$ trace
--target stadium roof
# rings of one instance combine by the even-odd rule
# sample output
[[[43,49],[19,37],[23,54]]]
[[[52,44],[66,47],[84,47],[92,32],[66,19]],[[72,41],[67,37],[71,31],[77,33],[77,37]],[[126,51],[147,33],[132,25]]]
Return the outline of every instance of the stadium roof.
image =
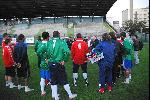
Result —
[[[1,19],[20,18],[26,18],[43,17],[54,17],[71,16],[105,16],[109,10],[117,0],[0,0],[0,17]]]

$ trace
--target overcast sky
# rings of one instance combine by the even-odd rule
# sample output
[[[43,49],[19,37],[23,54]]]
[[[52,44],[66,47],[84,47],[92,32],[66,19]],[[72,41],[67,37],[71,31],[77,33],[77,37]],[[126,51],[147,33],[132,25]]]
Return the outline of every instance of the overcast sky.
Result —
[[[108,10],[106,17],[107,15],[107,20],[111,22],[112,24],[112,21],[119,21],[120,25],[122,24],[122,11],[128,9],[129,9],[129,1],[131,0],[117,0],[114,4],[109,11]],[[149,0],[133,0],[133,7],[134,9],[139,8],[144,8],[148,6],[149,6]]]

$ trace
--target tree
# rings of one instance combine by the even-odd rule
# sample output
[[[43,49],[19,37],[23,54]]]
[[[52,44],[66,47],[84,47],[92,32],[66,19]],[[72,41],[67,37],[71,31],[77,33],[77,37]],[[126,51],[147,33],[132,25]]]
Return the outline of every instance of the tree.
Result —
[[[123,27],[125,30],[131,32],[131,34],[133,34],[138,31],[139,32],[141,32],[141,28],[142,30],[146,30],[146,22],[144,21],[140,21],[136,20],[132,21],[134,20],[129,20],[127,21],[126,21]]]

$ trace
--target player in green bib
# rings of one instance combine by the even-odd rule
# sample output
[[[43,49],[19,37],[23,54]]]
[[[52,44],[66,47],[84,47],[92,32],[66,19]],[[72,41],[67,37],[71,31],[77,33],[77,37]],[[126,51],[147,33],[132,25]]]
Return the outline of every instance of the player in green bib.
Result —
[[[133,65],[132,63],[133,57],[133,50],[134,50],[133,46],[133,42],[131,38],[129,37],[131,36],[127,36],[125,32],[122,32],[121,34],[123,41],[124,52],[123,59],[123,67],[125,70],[125,76],[126,78],[124,83],[129,84],[129,82],[131,79],[131,69]]]
[[[47,32],[43,32],[42,35],[43,40],[42,41],[38,46],[37,51],[38,56],[39,56],[41,61],[40,66],[40,75],[41,79],[40,83],[41,89],[41,96],[45,96],[46,93],[44,89],[46,84],[45,85],[46,82],[51,80],[51,74],[49,70],[49,68],[47,60],[47,53],[46,52],[40,53],[42,52],[38,52],[40,51],[42,47],[47,46],[47,43],[49,39],[49,33]]]
[[[43,45],[39,50],[39,51],[37,52],[41,54],[46,53],[46,58],[47,56],[49,66],[51,71],[51,84],[52,94],[52,98],[56,99],[54,100],[59,100],[59,98],[57,92],[57,85],[60,84],[58,85],[63,85],[69,97],[69,99],[71,99],[77,96],[77,94],[72,94],[71,89],[70,91],[70,86],[69,86],[67,78],[67,74],[65,70],[65,62],[67,62],[70,56],[70,51],[68,47],[66,42],[64,40],[60,39],[60,33],[58,31],[54,31],[53,34],[53,38],[50,39],[47,43],[47,45]]]

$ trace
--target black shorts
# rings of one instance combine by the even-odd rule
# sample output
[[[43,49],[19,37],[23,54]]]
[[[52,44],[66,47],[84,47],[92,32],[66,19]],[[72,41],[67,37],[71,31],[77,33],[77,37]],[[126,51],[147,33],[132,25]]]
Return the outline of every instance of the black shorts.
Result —
[[[29,67],[30,69],[29,64],[29,62],[27,61],[25,61],[21,63],[21,67],[19,68],[17,68],[17,76],[19,77],[28,78],[30,76],[30,72]]]
[[[20,77],[27,78],[31,75],[28,73],[30,73],[28,68],[17,68],[17,76]]]
[[[123,61],[122,58],[121,54],[120,56],[119,54],[117,57],[116,55],[115,62],[116,65],[121,65]]]
[[[79,65],[80,64],[75,64],[73,61],[73,73],[78,73],[78,72],[80,65],[83,73],[87,73],[87,62],[83,64]]]
[[[5,74],[7,76],[15,77],[15,68],[13,67],[9,68],[5,68],[6,71]]]
[[[49,63],[49,65],[51,73],[51,84],[53,85],[57,85],[57,84],[61,85],[65,85],[68,84],[67,75],[66,71],[65,70],[65,66],[58,63]]]

